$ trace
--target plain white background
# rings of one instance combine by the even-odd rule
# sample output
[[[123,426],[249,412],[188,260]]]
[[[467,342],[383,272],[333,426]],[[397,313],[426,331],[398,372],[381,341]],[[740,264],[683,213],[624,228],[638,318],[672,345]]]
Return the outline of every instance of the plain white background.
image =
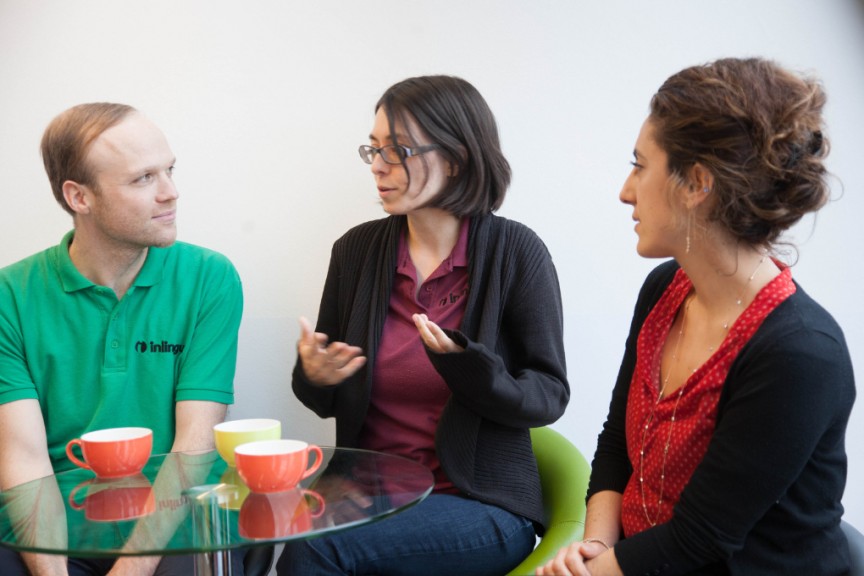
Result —
[[[588,1],[502,0],[233,1],[0,0],[0,185],[2,189],[0,267],[57,243],[72,221],[54,202],[37,149],[44,126],[60,111],[84,101],[116,101],[133,104],[163,128],[177,156],[180,239],[220,250],[234,261],[243,279],[246,299],[236,379],[236,402],[228,417],[276,417],[283,421],[284,435],[326,444],[334,442],[332,422],[320,421],[294,399],[289,384],[300,315],[315,318],[332,242],[351,226],[382,215],[371,176],[355,151],[367,139],[377,98],[391,84],[408,76],[437,73],[461,75],[479,87],[496,114],[515,178],[501,214],[528,224],[545,240],[557,265],[564,299],[567,358],[573,398],[565,416],[554,425],[590,457],[604,419],[637,291],[654,262],[636,255],[630,210],[616,200],[649,99],[666,77],[684,67],[726,56],[761,55],[822,77],[830,98],[826,114],[833,149],[830,159],[835,200],[815,217],[805,220],[789,234],[800,248],[793,276],[834,315],[844,329],[858,374],[864,373],[864,311],[861,304],[864,172],[861,168],[861,136],[864,131],[864,4],[860,0]],[[848,430],[849,478],[845,502],[848,520],[864,527],[864,407],[858,402]]]

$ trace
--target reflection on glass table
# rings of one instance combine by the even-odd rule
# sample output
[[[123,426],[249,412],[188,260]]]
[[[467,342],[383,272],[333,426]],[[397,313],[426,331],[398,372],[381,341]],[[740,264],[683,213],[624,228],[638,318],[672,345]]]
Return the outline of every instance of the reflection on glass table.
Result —
[[[403,458],[369,451],[322,447],[324,461],[318,472],[291,490],[264,494],[250,492],[236,473],[214,451],[153,456],[140,475],[108,480],[96,478],[91,471],[75,469],[20,485],[0,494],[0,545],[16,550],[87,557],[186,554],[195,554],[198,573],[230,574],[230,550],[272,544],[298,538],[310,538],[379,520],[419,502],[431,492],[434,478],[428,468]]]

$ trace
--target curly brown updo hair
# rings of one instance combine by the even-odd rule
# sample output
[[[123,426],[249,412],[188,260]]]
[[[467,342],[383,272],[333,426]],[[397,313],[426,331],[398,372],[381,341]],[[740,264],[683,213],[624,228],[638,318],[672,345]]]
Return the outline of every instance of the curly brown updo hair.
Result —
[[[772,61],[757,58],[743,59],[729,58],[685,69],[670,77],[652,98],[650,112],[656,142],[668,155],[669,172],[680,181],[697,162],[708,169],[714,177],[709,221],[718,223],[737,239],[754,246],[769,245],[806,214],[822,207],[829,198],[827,175],[823,162],[829,151],[829,141],[823,134],[822,110],[827,99],[819,80],[787,71]]]

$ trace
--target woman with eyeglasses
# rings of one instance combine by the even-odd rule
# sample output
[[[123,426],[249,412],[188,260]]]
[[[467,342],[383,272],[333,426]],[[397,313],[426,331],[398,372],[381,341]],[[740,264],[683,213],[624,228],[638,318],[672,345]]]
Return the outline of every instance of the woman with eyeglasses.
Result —
[[[847,462],[844,436],[856,392],[850,357],[842,331],[834,319],[793,280],[790,267],[782,261],[783,233],[807,214],[818,211],[830,198],[824,162],[829,150],[821,113],[827,99],[820,83],[763,59],[726,59],[684,69],[667,79],[650,101],[650,111],[635,142],[633,167],[618,197],[631,208],[640,256],[667,259],[648,276],[640,292],[607,419],[597,443],[589,486],[584,540],[565,547],[537,575],[617,576],[622,574],[707,575],[848,575],[850,553],[840,526]]]
[[[528,429],[552,423],[562,415],[569,398],[564,355],[561,300],[556,271],[544,243],[526,226],[491,214],[501,206],[510,181],[510,166],[501,152],[495,118],[477,89],[462,79],[446,76],[410,77],[390,87],[378,101],[369,144],[359,147],[361,159],[370,165],[381,204],[389,216],[354,227],[334,244],[315,331],[303,318],[292,388],[299,399],[322,418],[336,417],[337,446],[369,449],[403,456],[426,465],[434,473],[434,492],[419,504],[388,519],[337,535],[288,544],[277,565],[278,574],[485,574],[502,575],[530,554],[544,519],[541,490]]]

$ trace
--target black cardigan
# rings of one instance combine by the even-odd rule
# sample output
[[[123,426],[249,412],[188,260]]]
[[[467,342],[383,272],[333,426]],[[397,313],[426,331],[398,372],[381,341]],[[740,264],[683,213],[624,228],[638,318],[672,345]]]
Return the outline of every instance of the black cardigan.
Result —
[[[436,430],[435,448],[444,472],[463,494],[519,514],[542,526],[544,522],[541,490],[528,428],[550,424],[562,415],[570,396],[564,357],[562,308],[557,275],[549,253],[538,237],[523,224],[492,215],[471,219],[468,249],[469,294],[461,329],[447,333],[466,349],[462,353],[436,354],[427,350],[428,358],[452,391]],[[355,226],[334,244],[316,328],[330,339],[362,347],[368,360],[364,368],[336,387],[319,387],[306,380],[298,357],[291,384],[297,397],[321,417],[336,417],[337,445],[351,448],[357,445],[369,405],[372,372],[387,312],[396,266],[398,241],[406,226],[405,216],[393,216]]]
[[[731,365],[719,400],[716,427],[705,456],[685,488],[670,521],[621,541],[615,547],[616,557],[625,574],[810,574],[817,575],[842,574],[849,570],[849,551],[839,526],[846,475],[845,431],[856,393],[851,362],[842,331],[830,315],[796,285],[797,291],[771,312]],[[594,459],[588,497],[604,489],[623,493],[633,468],[626,451],[625,427],[627,399],[636,359],[636,341],[645,319],[672,280],[679,265],[672,260],[657,267],[642,286],[610,408]]]

